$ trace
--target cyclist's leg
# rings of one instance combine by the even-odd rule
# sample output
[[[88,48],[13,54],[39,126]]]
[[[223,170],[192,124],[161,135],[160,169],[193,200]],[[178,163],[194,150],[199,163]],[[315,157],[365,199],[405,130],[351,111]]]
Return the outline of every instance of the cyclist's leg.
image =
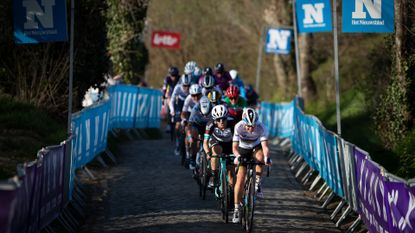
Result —
[[[257,165],[256,168],[256,176],[255,189],[257,193],[258,197],[264,198],[263,197],[263,196],[261,188],[262,176],[264,165]],[[257,161],[264,163],[264,158],[263,151],[261,147],[259,147],[254,150],[254,155]]]

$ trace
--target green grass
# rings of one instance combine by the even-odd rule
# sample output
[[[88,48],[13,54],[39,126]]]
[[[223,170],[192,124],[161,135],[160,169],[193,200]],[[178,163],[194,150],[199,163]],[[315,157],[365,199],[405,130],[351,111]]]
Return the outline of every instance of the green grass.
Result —
[[[29,104],[14,101],[12,98],[5,96],[0,96],[0,179],[4,179],[15,175],[16,167],[18,163],[28,162],[34,160],[38,151],[43,147],[58,144],[66,138],[66,126],[62,123],[53,118],[48,114],[40,110]]]
[[[385,149],[374,131],[374,124],[367,107],[365,104],[365,96],[361,93],[355,90],[349,90],[341,95],[341,126],[342,132],[341,137],[360,148],[368,152],[374,161],[385,167],[385,169],[392,173],[396,174],[400,166],[398,156],[391,151]],[[328,130],[337,133],[336,108],[336,103],[331,103],[327,104],[321,103],[317,103],[317,104],[306,106],[306,113],[317,116]]]

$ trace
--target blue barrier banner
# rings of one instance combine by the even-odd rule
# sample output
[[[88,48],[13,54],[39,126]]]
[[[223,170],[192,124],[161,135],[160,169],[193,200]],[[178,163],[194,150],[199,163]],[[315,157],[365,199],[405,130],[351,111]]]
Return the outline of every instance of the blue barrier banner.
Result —
[[[267,30],[266,35],[265,52],[268,53],[285,54],[289,54],[291,49],[291,45],[292,31],[291,29],[275,28],[271,28]]]
[[[108,89],[110,95],[111,103],[110,128],[134,128],[135,122],[135,117],[133,117],[137,114],[138,108],[137,110],[139,104],[138,101],[139,88],[134,86],[126,85],[118,85],[112,86]],[[142,107],[146,108],[147,106]]]
[[[0,186],[0,204],[1,202],[0,209],[0,232],[9,233],[11,232],[12,223],[13,217],[13,213],[15,213],[16,209],[17,196],[15,184],[14,184],[7,182],[5,183],[1,183]]]
[[[265,126],[268,130],[269,135],[275,137],[273,136],[280,137],[291,137],[293,133],[294,128],[293,127],[293,121],[294,101],[286,104],[275,104],[266,102],[262,102],[260,107],[259,116],[261,121]]]
[[[13,2],[14,32],[15,42],[19,44],[34,43],[60,41],[67,41],[66,2],[65,0],[14,0]]]
[[[367,33],[371,32],[378,33],[390,33],[394,32],[394,0],[351,0],[349,1],[342,1],[342,26],[343,32],[362,32]]]
[[[301,33],[316,32],[328,32],[332,31],[332,26],[331,5],[330,0],[296,0],[296,14],[299,32]]]
[[[388,205],[384,205],[387,203],[387,198],[384,188],[385,179],[381,174],[381,168],[368,158],[366,153],[356,147],[354,152],[356,167],[357,199],[359,204],[358,207],[358,211],[369,232],[373,233],[378,232],[388,232],[389,226],[388,221],[389,217],[388,216],[390,212]]]
[[[39,152],[39,160],[42,164],[42,171],[38,175],[38,179],[40,179],[42,184],[40,204],[40,210],[39,229],[42,229],[51,223],[54,219],[58,217],[60,213],[63,208],[63,198],[65,173],[65,168],[64,164],[65,160],[65,148],[64,144],[59,146],[47,147],[46,149]]]

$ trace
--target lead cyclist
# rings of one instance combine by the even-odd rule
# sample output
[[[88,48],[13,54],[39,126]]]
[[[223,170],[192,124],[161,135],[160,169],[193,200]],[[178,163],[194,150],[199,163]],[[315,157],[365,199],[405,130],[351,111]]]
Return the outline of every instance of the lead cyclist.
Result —
[[[239,166],[234,192],[234,200],[235,208],[232,223],[239,223],[241,219],[240,213],[242,198],[244,190],[246,171],[246,165],[242,159],[246,159],[248,162],[253,156],[257,162],[265,163],[269,165],[271,164],[271,160],[269,156],[268,139],[267,131],[264,125],[258,121],[258,115],[253,108],[244,108],[242,115],[242,120],[235,125],[232,148],[233,152],[236,157],[234,163]],[[263,170],[263,166],[256,166],[256,182],[255,188],[257,197],[263,197],[261,187],[261,178]]]

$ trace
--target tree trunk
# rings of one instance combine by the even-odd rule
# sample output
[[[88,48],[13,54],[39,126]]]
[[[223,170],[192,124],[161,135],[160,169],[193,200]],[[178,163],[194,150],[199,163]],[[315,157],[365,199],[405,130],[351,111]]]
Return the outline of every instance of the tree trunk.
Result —
[[[406,31],[405,27],[407,22],[407,0],[397,0],[395,3],[395,20],[396,24],[395,43],[396,46],[395,51],[395,59],[396,78],[398,78],[400,82],[403,82],[405,78],[404,71],[402,70],[403,66],[403,63],[405,59],[405,45]]]
[[[314,100],[316,97],[317,92],[315,83],[311,75],[311,67],[312,51],[311,47],[312,41],[312,35],[308,33],[300,35],[299,42],[300,55],[301,71],[301,76],[302,74],[301,81],[301,93],[303,98],[306,103],[309,101]]]

